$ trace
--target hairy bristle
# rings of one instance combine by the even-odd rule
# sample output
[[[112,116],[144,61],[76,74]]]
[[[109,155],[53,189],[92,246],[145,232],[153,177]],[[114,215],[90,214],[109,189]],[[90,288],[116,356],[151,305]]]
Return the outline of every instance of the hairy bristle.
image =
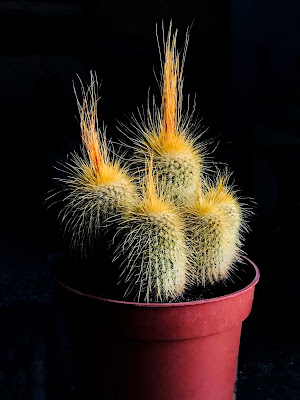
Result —
[[[97,110],[99,98],[98,93],[99,88],[97,76],[91,72],[91,82],[89,87],[85,90],[81,82],[82,102],[79,101],[75,88],[74,88],[79,114],[82,141],[88,155],[91,165],[95,171],[100,172],[104,163],[104,159],[107,158],[107,152],[106,141],[100,139],[98,121]]]
[[[167,143],[171,143],[173,138],[177,136],[178,112],[178,104],[181,87],[182,71],[180,74],[180,63],[179,56],[176,47],[177,30],[172,38],[171,31],[171,25],[170,27],[165,49],[165,59],[163,75],[162,100],[162,125],[161,134],[166,142]]]

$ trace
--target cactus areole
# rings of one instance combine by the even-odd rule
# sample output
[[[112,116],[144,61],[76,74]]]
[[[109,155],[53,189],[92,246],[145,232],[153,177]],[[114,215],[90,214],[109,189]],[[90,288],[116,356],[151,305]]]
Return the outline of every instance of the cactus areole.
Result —
[[[253,262],[247,259],[247,265],[253,277],[252,281],[243,289],[231,294],[212,299],[180,303],[136,303],[105,299],[80,292],[66,285],[58,278],[56,280],[59,294],[65,310],[72,333],[71,338],[72,349],[76,349],[75,382],[75,389],[80,399],[89,395],[108,400],[232,400],[235,380],[242,322],[247,318],[251,310],[255,286],[259,278],[259,271]]]

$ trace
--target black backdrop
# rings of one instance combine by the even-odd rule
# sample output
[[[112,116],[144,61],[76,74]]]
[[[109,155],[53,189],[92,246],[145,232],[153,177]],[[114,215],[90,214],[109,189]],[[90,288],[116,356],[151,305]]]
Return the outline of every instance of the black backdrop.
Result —
[[[89,81],[89,72],[92,68],[103,82],[101,88],[100,117],[108,126],[108,135],[116,140],[122,137],[116,128],[116,119],[126,121],[125,115],[146,103],[148,88],[157,93],[153,70],[159,71],[159,60],[154,25],[164,19],[166,26],[172,17],[174,27],[179,27],[179,42],[183,43],[186,28],[193,23],[185,68],[184,94],[197,94],[197,113],[210,128],[204,138],[214,138],[219,144],[214,156],[219,161],[228,163],[234,172],[235,181],[244,196],[252,196],[257,203],[256,214],[251,224],[252,232],[248,235],[245,250],[260,268],[262,276],[256,292],[253,314],[245,323],[241,346],[239,391],[240,399],[300,399],[299,370],[299,349],[297,337],[299,264],[296,250],[298,246],[299,205],[298,188],[300,128],[300,5],[295,1],[283,2],[279,0],[211,1],[108,1],[52,1],[35,1],[0,2],[0,89],[2,185],[0,275],[2,315],[0,348],[5,352],[1,360],[0,377],[4,399],[30,399],[63,398],[63,389],[53,389],[60,382],[52,364],[58,361],[66,377],[69,373],[67,354],[53,356],[55,343],[60,342],[60,352],[63,348],[65,329],[54,308],[50,278],[47,274],[46,261],[50,253],[60,250],[55,213],[46,210],[44,200],[55,176],[54,164],[80,145],[80,135],[72,86],[77,73],[85,81]]]

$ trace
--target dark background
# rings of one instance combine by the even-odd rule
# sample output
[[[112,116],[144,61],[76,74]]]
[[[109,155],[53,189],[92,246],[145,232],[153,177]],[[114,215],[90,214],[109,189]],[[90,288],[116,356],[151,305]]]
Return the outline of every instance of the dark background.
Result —
[[[55,174],[54,165],[71,151],[78,148],[80,141],[72,83],[78,73],[84,81],[89,81],[89,72],[92,68],[103,82],[101,89],[100,117],[108,126],[108,135],[116,139],[121,137],[115,126],[116,119],[126,122],[125,116],[146,102],[148,88],[157,93],[153,70],[160,71],[154,24],[173,19],[174,26],[179,28],[179,43],[183,43],[186,28],[193,23],[185,70],[185,94],[197,94],[197,112],[210,129],[204,138],[215,138],[219,145],[215,154],[216,160],[230,164],[242,195],[254,197],[257,205],[245,249],[261,270],[261,279],[256,290],[253,312],[243,325],[239,365],[238,400],[296,400],[300,399],[299,343],[297,325],[299,310],[299,264],[297,255],[299,218],[300,70],[300,3],[296,1],[265,0],[197,1],[123,1],[112,0],[108,2],[94,1],[1,1],[0,6],[0,34],[1,196],[3,203],[1,210],[0,297],[1,305],[0,340],[0,400],[17,399],[67,399],[71,383],[69,350],[64,321],[57,304],[47,261],[50,254],[60,250],[55,213],[47,211],[44,201]]]

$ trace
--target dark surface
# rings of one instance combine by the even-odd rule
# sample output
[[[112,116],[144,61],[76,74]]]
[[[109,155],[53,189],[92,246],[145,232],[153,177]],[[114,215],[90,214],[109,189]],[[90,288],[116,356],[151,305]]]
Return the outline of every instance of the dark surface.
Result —
[[[245,250],[261,270],[261,279],[256,289],[253,311],[243,326],[239,365],[238,400],[296,400],[300,399],[299,343],[297,325],[299,318],[299,267],[298,255],[299,197],[298,193],[300,146],[300,44],[300,2],[275,0],[179,2],[128,2],[58,1],[47,2],[37,1],[6,1],[0,3],[0,89],[2,186],[0,276],[0,400],[68,399],[71,389],[70,353],[65,322],[55,297],[54,286],[47,263],[48,254],[62,250],[57,235],[56,209],[47,211],[43,202],[55,176],[54,164],[79,146],[79,128],[74,115],[77,111],[71,84],[77,73],[86,81],[92,68],[103,81],[101,91],[100,118],[108,124],[108,135],[116,139],[122,137],[115,127],[115,118],[125,122],[124,113],[135,111],[137,106],[146,103],[148,86],[155,92],[156,85],[152,70],[159,68],[157,48],[155,38],[155,23],[172,18],[180,30],[179,42],[183,40],[185,28],[194,20],[185,69],[185,93],[197,94],[197,110],[210,130],[204,139],[212,137],[220,142],[215,154],[217,161],[229,163],[242,196],[252,196],[257,204]]]

